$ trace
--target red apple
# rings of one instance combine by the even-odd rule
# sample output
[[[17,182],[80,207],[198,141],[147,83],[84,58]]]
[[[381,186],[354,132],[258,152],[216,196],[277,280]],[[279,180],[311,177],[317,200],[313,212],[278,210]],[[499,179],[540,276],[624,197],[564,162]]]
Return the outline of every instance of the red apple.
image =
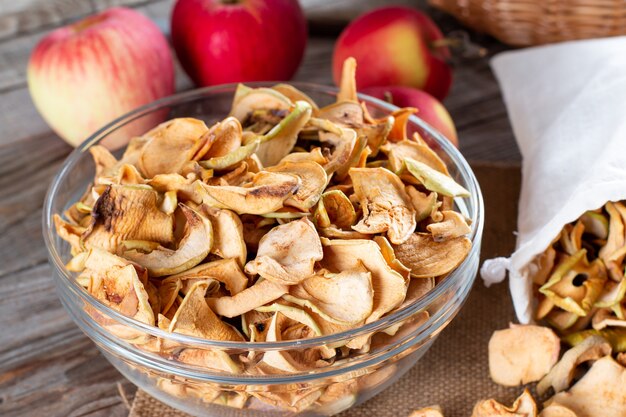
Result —
[[[436,98],[425,92],[413,88],[401,86],[388,86],[384,87],[371,87],[360,90],[359,92],[387,101],[399,107],[413,107],[418,109],[417,116],[433,127],[447,138],[454,146],[458,147],[458,139],[456,130],[452,119],[449,113],[446,109]]]
[[[203,86],[234,82],[269,80],[288,80],[294,75],[302,59],[306,45],[307,35],[306,20],[297,0],[177,0],[172,14],[171,27],[172,41],[178,57],[184,69],[196,84]]]
[[[447,95],[452,81],[452,72],[446,61],[450,55],[448,48],[444,46],[438,46],[437,42],[443,39],[442,33],[428,16],[414,9],[396,6],[376,9],[357,18],[341,34],[336,44],[333,57],[333,70],[335,82],[339,81],[342,65],[345,59],[352,56],[357,59],[358,65],[356,76],[358,88],[385,85],[403,85],[421,89],[441,100]]]
[[[28,85],[34,104],[47,122],[57,134],[75,147],[98,129],[115,118],[137,107],[174,93],[174,70],[172,56],[166,39],[155,24],[142,14],[128,8],[113,8],[70,25],[54,30],[40,41],[32,53],[28,66]],[[112,148],[120,147],[129,135],[141,133],[160,121],[154,117],[145,117],[132,124],[132,128],[120,132],[115,140],[109,140],[107,145]]]

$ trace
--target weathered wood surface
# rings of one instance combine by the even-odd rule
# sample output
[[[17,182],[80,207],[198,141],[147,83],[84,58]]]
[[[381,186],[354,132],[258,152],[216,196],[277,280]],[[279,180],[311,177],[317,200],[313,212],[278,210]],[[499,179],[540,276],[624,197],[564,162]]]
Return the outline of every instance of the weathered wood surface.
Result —
[[[25,69],[31,48],[51,28],[114,4],[133,5],[149,15],[165,28],[172,1],[168,0],[28,0],[22,1],[0,0],[0,415],[8,417],[37,416],[57,417],[74,416],[127,416],[127,409],[119,392],[118,383],[131,395],[134,389],[98,352],[95,347],[71,321],[57,300],[41,234],[41,207],[46,190],[54,174],[71,149],[52,133],[33,107],[26,88]],[[456,121],[464,154],[471,160],[518,161],[519,157],[498,88],[489,69],[487,59],[461,62],[458,66],[453,90],[446,103]],[[383,2],[357,2],[353,0],[333,1],[342,12],[334,13],[326,0],[304,0],[314,31],[319,22],[331,22],[322,28],[326,36],[313,36],[309,43],[305,60],[295,79],[326,84],[331,83],[330,59],[335,38],[330,35],[337,30],[337,25],[357,13],[348,6],[357,4],[359,11]],[[493,52],[503,48],[489,39],[477,38]],[[457,29],[455,22],[437,15],[444,29]],[[178,89],[190,88],[189,79],[179,72]],[[323,20],[330,14],[335,20]]]

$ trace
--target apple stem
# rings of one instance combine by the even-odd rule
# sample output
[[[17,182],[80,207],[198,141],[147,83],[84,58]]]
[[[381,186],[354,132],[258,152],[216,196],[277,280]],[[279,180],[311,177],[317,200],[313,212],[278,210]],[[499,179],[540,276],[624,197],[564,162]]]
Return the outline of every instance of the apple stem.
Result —
[[[447,37],[430,42],[430,47],[434,49],[442,47],[450,47],[450,48],[458,51],[464,58],[481,58],[487,55],[487,49],[471,41],[467,32],[460,30],[449,33]]]

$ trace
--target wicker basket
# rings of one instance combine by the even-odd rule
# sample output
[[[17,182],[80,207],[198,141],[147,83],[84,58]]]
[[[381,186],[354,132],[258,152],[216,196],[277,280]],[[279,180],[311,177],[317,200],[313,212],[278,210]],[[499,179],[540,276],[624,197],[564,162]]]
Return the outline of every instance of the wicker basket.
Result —
[[[523,46],[558,42],[567,40],[626,35],[626,0],[429,0],[430,4],[453,15],[463,23],[475,30],[487,33],[510,45]]]

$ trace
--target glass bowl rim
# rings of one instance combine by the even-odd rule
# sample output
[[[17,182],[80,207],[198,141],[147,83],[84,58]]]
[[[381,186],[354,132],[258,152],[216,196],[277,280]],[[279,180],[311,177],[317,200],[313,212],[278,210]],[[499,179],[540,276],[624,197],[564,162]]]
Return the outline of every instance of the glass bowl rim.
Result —
[[[464,261],[433,289],[421,297],[411,305],[373,322],[345,331],[328,335],[290,341],[270,342],[237,342],[209,340],[197,337],[174,333],[170,333],[155,326],[143,323],[121,314],[90,295],[83,287],[79,285],[67,269],[56,248],[52,206],[58,190],[71,170],[79,161],[83,154],[110,134],[132,121],[160,109],[204,98],[216,93],[234,92],[239,83],[232,83],[194,89],[162,98],[135,109],[117,118],[94,133],[70,153],[55,176],[46,194],[43,209],[43,233],[50,263],[65,280],[61,285],[69,285],[71,291],[88,304],[115,321],[152,336],[204,348],[233,349],[277,350],[312,347],[358,337],[390,326],[429,306],[457,281],[465,277],[464,271],[470,268],[469,262],[480,249],[480,243],[484,220],[484,206],[481,191],[477,180],[468,163],[458,150],[439,132],[417,116],[411,115],[409,120],[426,131],[434,138],[436,143],[451,160],[465,181],[470,194],[470,199],[475,210],[471,219],[471,231],[469,238],[472,242],[472,246]],[[305,82],[287,82],[305,93],[312,91],[331,95],[338,92],[337,87]],[[372,104],[390,113],[399,107],[373,97],[359,93],[359,100]],[[252,87],[268,87],[277,83],[262,81],[244,83]],[[433,317],[430,317],[423,327],[430,323]],[[475,276],[467,279],[473,282]]]

